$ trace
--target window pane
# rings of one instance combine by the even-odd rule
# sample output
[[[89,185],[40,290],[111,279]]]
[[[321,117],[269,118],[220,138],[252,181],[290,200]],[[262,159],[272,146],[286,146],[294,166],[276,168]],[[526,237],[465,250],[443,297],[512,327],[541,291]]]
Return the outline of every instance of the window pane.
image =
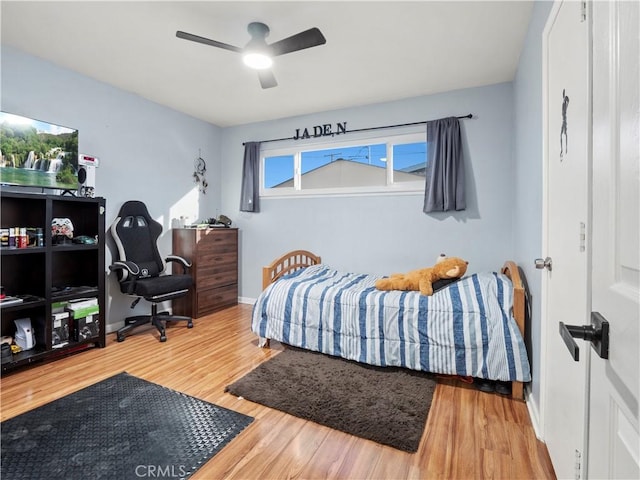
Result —
[[[425,176],[426,164],[426,142],[418,142],[414,143],[402,144],[393,146],[394,183],[414,181],[419,180]]]
[[[281,156],[266,157],[264,160],[264,188],[279,188],[286,187],[293,188],[294,184],[293,180],[294,174],[294,155],[283,155]]]
[[[385,144],[375,145],[354,146],[303,152],[301,153],[302,183],[302,189],[371,186],[386,186],[386,148]]]

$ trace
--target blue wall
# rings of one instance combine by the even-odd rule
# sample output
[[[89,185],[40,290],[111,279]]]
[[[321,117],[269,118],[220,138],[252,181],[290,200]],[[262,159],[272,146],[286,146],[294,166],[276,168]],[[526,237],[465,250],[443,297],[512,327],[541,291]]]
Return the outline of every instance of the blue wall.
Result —
[[[227,128],[222,132],[222,209],[241,229],[240,296],[254,299],[261,291],[261,267],[285,252],[299,248],[311,250],[322,256],[325,263],[344,270],[384,274],[432,265],[440,252],[469,259],[469,272],[500,268],[505,260],[513,258],[513,173],[513,118],[512,83],[506,83],[479,88],[468,89],[392,102]],[[347,122],[348,129],[354,129],[427,120],[471,113],[475,118],[461,120],[467,179],[467,211],[426,215],[422,211],[423,195],[353,196],[307,198],[261,199],[261,213],[240,213],[239,206],[243,151],[242,142],[292,136],[297,128],[327,123]]]
[[[540,336],[541,314],[541,274],[533,265],[534,259],[544,255],[542,248],[542,202],[543,184],[542,169],[543,165],[542,106],[542,33],[553,2],[535,1],[532,16],[514,83],[515,151],[515,163],[514,182],[516,193],[513,207],[514,257],[523,270],[528,283],[530,296],[531,314],[532,373],[530,408],[536,414],[541,402],[540,395],[541,374],[540,367],[540,358],[543,353]]]
[[[100,164],[96,177],[96,194],[107,199],[106,224],[110,225],[123,202],[132,199],[143,200],[148,206],[151,214],[163,224],[164,231],[159,243],[162,254],[168,254],[171,249],[170,221],[183,215],[196,219],[218,209],[220,128],[214,126],[87,77],[75,73],[9,47],[3,46],[1,61],[2,98],[1,110],[79,129],[79,151],[100,158]],[[133,314],[129,308],[130,300],[119,293],[117,282],[111,277],[107,281],[108,314],[107,323],[115,326],[120,325],[124,317]],[[200,153],[208,163],[209,194],[201,195],[193,181],[194,161]],[[140,304],[134,312],[149,310],[149,306]],[[107,250],[107,266],[111,263],[110,250]]]

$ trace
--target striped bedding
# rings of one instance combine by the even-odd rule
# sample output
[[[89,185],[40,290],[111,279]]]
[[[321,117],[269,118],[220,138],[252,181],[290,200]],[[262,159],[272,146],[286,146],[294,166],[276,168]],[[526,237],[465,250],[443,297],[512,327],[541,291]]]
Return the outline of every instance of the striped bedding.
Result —
[[[380,291],[374,288],[375,276],[339,272],[325,265],[314,265],[283,277],[262,292],[253,308],[252,331],[260,337],[279,341],[291,345],[378,366],[397,366],[443,374],[459,375],[505,381],[531,381],[530,369],[522,336],[511,314],[512,300],[512,284],[505,275],[497,273],[481,273],[470,275],[427,297],[416,292]]]

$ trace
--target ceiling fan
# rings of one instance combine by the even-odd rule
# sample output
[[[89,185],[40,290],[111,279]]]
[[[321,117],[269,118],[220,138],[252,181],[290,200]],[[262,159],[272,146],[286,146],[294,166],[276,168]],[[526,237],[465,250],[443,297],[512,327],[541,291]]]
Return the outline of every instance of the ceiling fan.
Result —
[[[243,54],[243,59],[246,65],[257,70],[261,85],[263,89],[271,88],[277,86],[277,82],[273,73],[270,69],[273,57],[325,44],[326,40],[319,29],[315,27],[270,44],[265,43],[270,31],[266,24],[258,22],[253,22],[248,25],[248,31],[252,38],[243,49],[238,47],[181,31],[176,31],[176,37],[224,49]]]

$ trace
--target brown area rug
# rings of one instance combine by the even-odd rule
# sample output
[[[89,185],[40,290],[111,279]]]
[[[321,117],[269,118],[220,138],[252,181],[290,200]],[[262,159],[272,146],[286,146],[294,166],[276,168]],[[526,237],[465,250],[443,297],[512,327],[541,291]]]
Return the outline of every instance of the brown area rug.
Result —
[[[341,431],[409,452],[416,452],[426,423],[436,384],[433,375],[396,367],[376,367],[287,346],[285,350],[259,366],[241,379],[224,389],[232,394]]]

